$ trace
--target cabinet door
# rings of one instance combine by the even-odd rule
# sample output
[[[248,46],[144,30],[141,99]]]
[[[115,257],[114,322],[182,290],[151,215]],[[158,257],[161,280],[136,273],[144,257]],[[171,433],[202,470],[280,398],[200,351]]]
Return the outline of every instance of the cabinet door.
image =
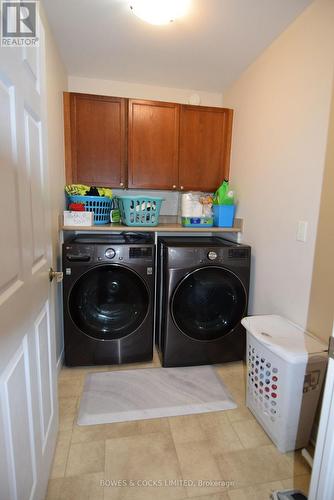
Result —
[[[177,189],[178,167],[178,146],[179,124],[179,104],[141,100],[129,100],[129,104],[128,175],[128,186],[132,188]]]
[[[66,164],[66,177],[67,183],[78,183],[98,186],[123,187],[126,181],[126,99],[111,97],[73,93],[69,94],[64,93]]]
[[[179,165],[179,186],[181,190],[197,190],[210,192],[215,191],[225,178],[228,178],[229,170],[232,122],[233,112],[231,109],[185,105],[181,107],[180,122],[180,142]]]

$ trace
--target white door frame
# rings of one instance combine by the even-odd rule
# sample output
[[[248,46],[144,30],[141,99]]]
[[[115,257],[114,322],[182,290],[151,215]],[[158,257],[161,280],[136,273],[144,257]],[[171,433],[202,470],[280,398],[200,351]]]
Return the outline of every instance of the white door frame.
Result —
[[[334,418],[334,324],[332,334],[330,338],[329,359],[322,405],[320,421],[319,426],[312,472],[309,496],[309,500],[329,500],[334,499],[334,434],[333,430]]]

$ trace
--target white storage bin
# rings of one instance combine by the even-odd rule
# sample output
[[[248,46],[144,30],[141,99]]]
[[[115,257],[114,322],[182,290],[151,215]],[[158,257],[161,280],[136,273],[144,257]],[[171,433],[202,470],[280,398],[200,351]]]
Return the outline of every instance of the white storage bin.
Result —
[[[279,316],[273,315],[246,317],[241,322],[247,331],[247,342],[246,353],[248,366],[247,387],[247,405],[272,440],[281,452],[285,452],[304,447],[308,444],[316,410],[324,378],[327,361],[327,346],[296,325]]]

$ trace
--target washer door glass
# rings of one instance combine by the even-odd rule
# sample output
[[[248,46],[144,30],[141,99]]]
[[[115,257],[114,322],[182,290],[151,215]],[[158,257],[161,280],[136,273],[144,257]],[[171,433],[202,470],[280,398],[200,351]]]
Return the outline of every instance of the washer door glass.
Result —
[[[147,315],[149,304],[149,297],[147,288],[142,279],[134,272],[124,267],[113,265],[107,265],[93,268],[80,277],[73,287],[69,297],[69,312],[76,326],[84,333],[91,337],[101,340],[110,340],[119,339],[133,333],[142,323]]]
[[[184,334],[193,339],[207,341],[219,339],[233,330],[242,318],[246,308],[247,298],[245,289],[239,278],[229,270],[217,267],[206,267],[195,270],[185,277],[178,285],[173,295],[171,306],[172,314],[175,324]]]

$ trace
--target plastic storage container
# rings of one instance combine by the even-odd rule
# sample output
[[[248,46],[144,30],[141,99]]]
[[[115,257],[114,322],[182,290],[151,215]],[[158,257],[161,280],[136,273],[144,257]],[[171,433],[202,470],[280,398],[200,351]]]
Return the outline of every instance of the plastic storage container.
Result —
[[[308,444],[323,382],[327,363],[327,346],[293,323],[279,316],[273,315],[266,316],[256,316],[244,318],[241,322],[247,331],[247,348],[246,353],[248,364],[247,397],[247,405],[272,440],[281,452],[285,452],[304,447]]]
[[[117,197],[121,214],[122,222],[128,226],[158,226],[160,210],[163,199],[164,198],[156,197],[134,196],[128,195],[126,196],[119,196]]]
[[[276,491],[272,492],[270,498],[272,500],[307,500],[307,498],[303,493],[301,490],[293,489],[294,490],[288,489],[284,489],[286,490]]]
[[[94,224],[99,225],[106,224],[110,222],[110,213],[112,201],[110,197],[88,196],[70,195],[72,196],[67,196],[68,204],[73,203],[85,203],[85,211],[94,212]]]
[[[187,227],[212,227],[213,225],[213,218],[211,217],[182,217],[181,220],[182,226]]]
[[[234,218],[236,206],[234,205],[213,205],[213,220],[214,226],[221,227],[233,227],[234,222]]]

